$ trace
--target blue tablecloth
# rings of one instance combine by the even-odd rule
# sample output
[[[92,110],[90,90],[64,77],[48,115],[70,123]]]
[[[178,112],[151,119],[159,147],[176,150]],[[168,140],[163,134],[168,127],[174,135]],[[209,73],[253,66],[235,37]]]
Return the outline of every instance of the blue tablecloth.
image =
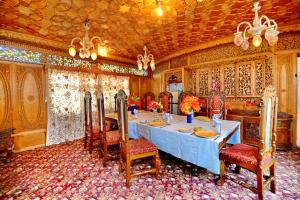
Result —
[[[207,130],[211,130],[216,131],[216,129],[212,126],[210,122],[206,122],[194,119],[192,124],[186,124],[186,116],[173,115],[173,119],[170,125],[161,128],[159,127],[153,127],[143,123],[146,120],[152,120],[160,117],[158,114],[147,112],[145,113],[139,113],[137,119],[129,121],[128,126],[129,137],[134,138],[144,137],[149,140],[161,150],[181,159],[207,169],[215,174],[219,174],[220,166],[218,144],[227,136],[237,128],[237,130],[227,142],[233,144],[240,143],[240,122],[234,121],[223,120],[221,134],[217,137],[208,139],[195,136],[190,133],[184,133],[176,131],[180,128],[188,128],[193,129],[193,127],[200,126]]]

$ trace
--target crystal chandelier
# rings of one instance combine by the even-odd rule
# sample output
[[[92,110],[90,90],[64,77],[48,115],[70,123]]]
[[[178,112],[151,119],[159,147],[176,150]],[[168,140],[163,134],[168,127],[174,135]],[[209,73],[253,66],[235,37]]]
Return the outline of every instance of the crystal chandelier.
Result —
[[[72,39],[71,44],[69,48],[69,53],[73,58],[76,54],[76,49],[74,43],[77,39],[79,42],[79,43],[81,46],[79,50],[79,57],[82,58],[82,59],[91,57],[93,61],[97,59],[97,52],[98,51],[99,56],[107,56],[107,49],[104,43],[105,42],[102,42],[101,38],[97,36],[95,36],[90,39],[88,33],[88,32],[90,28],[90,23],[88,19],[84,21],[84,27],[85,33],[83,38],[76,37]],[[95,45],[94,42],[96,40],[101,41]],[[96,48],[94,47],[97,47],[97,51],[96,52]]]
[[[262,41],[261,35],[264,30],[265,32],[265,38],[268,42],[270,46],[272,46],[277,43],[278,39],[278,35],[279,33],[277,30],[277,24],[274,20],[270,20],[267,16],[263,15],[260,17],[258,16],[258,12],[261,8],[258,1],[253,3],[255,4],[254,5],[252,11],[255,12],[255,16],[253,22],[253,26],[251,23],[247,22],[242,22],[238,25],[237,30],[237,32],[233,35],[235,35],[234,42],[235,45],[240,46],[245,50],[247,50],[249,46],[249,44],[247,34],[251,36],[252,35],[253,36],[252,43],[255,47],[259,47]],[[243,32],[240,31],[240,26],[245,24],[246,26]]]
[[[138,69],[140,70],[145,69],[143,70],[147,70],[149,66],[148,64],[150,61],[150,66],[153,72],[155,69],[155,65],[154,56],[152,54],[148,54],[147,46],[145,44],[144,46],[144,56],[140,54],[137,57],[137,61]]]

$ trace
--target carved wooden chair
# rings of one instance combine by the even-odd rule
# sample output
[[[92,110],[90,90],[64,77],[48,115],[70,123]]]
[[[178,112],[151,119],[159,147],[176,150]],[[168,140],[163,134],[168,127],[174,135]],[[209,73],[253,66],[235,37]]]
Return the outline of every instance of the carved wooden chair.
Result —
[[[260,121],[259,142],[258,147],[253,146],[245,144],[237,144],[225,149],[221,151],[220,156],[220,184],[223,185],[224,181],[225,163],[236,164],[236,172],[239,172],[239,168],[241,167],[253,172],[256,173],[257,179],[257,188],[252,187],[245,183],[241,184],[254,192],[258,194],[259,199],[263,199],[263,189],[271,182],[271,190],[274,194],[276,190],[275,181],[275,167],[276,159],[275,161],[276,141],[276,132],[277,110],[277,104],[276,89],[272,86],[268,86],[265,90],[262,98],[263,104],[261,110]],[[263,174],[269,169],[270,171],[270,176],[267,177]],[[234,179],[232,179],[238,183],[241,183]]]
[[[0,132],[0,155],[4,152],[6,152],[5,162],[10,162],[10,159],[12,155],[12,153],[14,146],[14,141],[12,136],[13,132],[14,134],[15,128],[8,128],[4,129],[1,129]]]
[[[86,149],[88,144],[88,149],[90,153],[92,153],[94,141],[100,139],[100,134],[99,127],[97,127],[93,126],[92,107],[92,100],[91,93],[88,91],[85,92],[84,101],[84,121],[85,131],[84,148]]]
[[[178,101],[178,108],[179,112],[177,112],[181,115],[185,115],[184,114],[181,110],[180,107],[182,102],[186,96],[194,96],[196,95],[192,92],[183,92],[183,91],[179,94]]]
[[[159,95],[159,100],[163,106],[163,111],[165,112],[169,112],[173,114],[173,97],[172,93],[168,92],[161,92]]]
[[[100,140],[101,145],[100,146],[100,157],[103,157],[103,166],[106,166],[106,163],[108,159],[108,150],[109,146],[115,145],[119,145],[120,141],[120,137],[119,130],[111,130],[111,127],[109,127],[105,120],[104,98],[104,97],[102,92],[101,91],[97,99],[98,112],[99,116],[100,136],[101,139]]]
[[[126,176],[126,186],[129,187],[130,185],[130,179],[135,176],[138,176],[150,173],[156,174],[156,177],[158,177],[160,164],[160,160],[158,150],[156,146],[144,138],[135,139],[129,140],[128,133],[128,115],[127,108],[126,95],[124,91],[120,90],[117,95],[118,113],[118,119],[120,135],[121,139],[120,146],[120,158],[119,171],[122,172],[125,168]],[[142,158],[146,158],[148,157],[152,157],[153,168],[133,174],[132,175],[130,171],[131,163],[134,160]]]
[[[150,103],[150,102],[155,100],[155,96],[152,92],[149,92],[145,93],[143,101],[144,106],[144,110],[148,111],[148,106]]]
[[[221,91],[213,90],[211,90],[207,98],[207,113],[209,118],[213,118],[211,117],[215,114],[222,114],[222,119],[226,119],[225,105],[226,99],[225,93]]]

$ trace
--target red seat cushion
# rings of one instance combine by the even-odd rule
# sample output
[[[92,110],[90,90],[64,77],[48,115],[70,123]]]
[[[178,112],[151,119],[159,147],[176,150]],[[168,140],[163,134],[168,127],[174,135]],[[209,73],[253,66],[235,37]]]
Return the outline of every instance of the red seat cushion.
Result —
[[[150,152],[156,151],[157,149],[157,147],[144,138],[138,138],[140,139],[129,140],[130,150],[130,155],[136,155],[145,153]]]
[[[120,140],[120,135],[119,130],[113,130],[115,131],[110,131],[106,132],[106,141],[109,143],[118,143]]]
[[[256,169],[258,164],[258,148],[250,145],[242,144],[238,144],[234,145],[221,151],[220,155],[220,159],[223,160],[228,161],[234,164],[244,164],[250,166],[251,169]],[[263,163],[268,163],[271,159],[271,154],[269,154],[263,158]]]

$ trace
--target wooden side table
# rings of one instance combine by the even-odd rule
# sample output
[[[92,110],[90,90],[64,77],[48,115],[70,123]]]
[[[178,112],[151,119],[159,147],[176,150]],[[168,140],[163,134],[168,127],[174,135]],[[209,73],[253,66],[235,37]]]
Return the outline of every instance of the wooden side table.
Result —
[[[11,136],[14,132],[15,128],[9,128],[5,129],[1,129],[0,132],[0,154],[7,152],[6,155],[5,160],[6,162],[10,162],[11,154],[12,156],[12,151],[14,147],[14,142],[12,137]]]

